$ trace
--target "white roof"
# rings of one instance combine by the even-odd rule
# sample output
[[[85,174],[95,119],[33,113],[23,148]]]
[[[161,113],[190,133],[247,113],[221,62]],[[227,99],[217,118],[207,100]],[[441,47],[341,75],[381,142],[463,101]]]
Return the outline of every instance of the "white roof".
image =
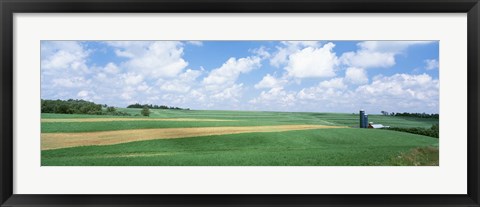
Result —
[[[381,124],[369,124],[374,128],[383,128],[385,127]]]

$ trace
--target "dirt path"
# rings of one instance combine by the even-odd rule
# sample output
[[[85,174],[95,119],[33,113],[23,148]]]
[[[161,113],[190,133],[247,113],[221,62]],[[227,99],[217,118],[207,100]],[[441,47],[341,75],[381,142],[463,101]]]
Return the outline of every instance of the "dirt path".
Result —
[[[200,121],[209,122],[215,122],[230,121],[234,121],[236,120],[215,119],[210,119],[190,118],[71,118],[67,119],[41,119],[41,122],[45,123],[52,122],[101,122],[122,121],[197,121],[202,122]]]
[[[279,125],[275,126],[263,126],[231,127],[209,127],[187,128],[172,128],[150,129],[121,130],[115,131],[90,132],[72,133],[41,133],[41,149],[43,150],[82,146],[101,145],[109,145],[130,142],[146,140],[179,138],[203,136],[213,135],[234,134],[257,132],[278,132],[296,130],[321,129],[332,128],[346,128],[341,126],[309,125]]]

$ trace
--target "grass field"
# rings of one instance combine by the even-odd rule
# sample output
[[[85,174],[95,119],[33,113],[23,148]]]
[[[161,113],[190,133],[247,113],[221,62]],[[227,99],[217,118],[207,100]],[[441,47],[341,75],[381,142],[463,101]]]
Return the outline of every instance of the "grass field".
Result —
[[[358,114],[271,112],[172,110],[151,109],[150,117],[134,116],[126,117],[94,115],[42,114],[41,130],[42,134],[42,166],[217,166],[347,166],[374,165],[378,166],[393,165],[438,165],[438,139],[419,135],[380,129],[358,129]],[[369,121],[395,127],[422,127],[429,128],[433,124],[438,123],[438,119],[405,118],[377,115],[369,115]],[[117,109],[132,114],[140,114],[140,109]]]

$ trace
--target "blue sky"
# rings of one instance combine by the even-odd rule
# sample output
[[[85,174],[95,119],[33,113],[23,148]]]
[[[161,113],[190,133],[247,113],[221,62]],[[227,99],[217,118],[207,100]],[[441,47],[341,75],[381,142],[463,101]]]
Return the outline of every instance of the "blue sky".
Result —
[[[439,113],[439,41],[334,41],[323,40],[319,41],[41,41],[41,99],[81,99],[123,108],[132,103],[167,105],[195,109],[222,110],[299,111],[322,112],[342,112],[351,113],[363,109],[372,114],[382,111],[399,112],[416,112]]]

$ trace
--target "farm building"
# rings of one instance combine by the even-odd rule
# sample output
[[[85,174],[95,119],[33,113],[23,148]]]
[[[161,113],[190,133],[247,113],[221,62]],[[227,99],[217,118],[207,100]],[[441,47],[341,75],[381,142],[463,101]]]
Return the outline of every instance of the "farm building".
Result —
[[[362,108],[362,110],[360,110],[360,128],[368,128],[368,114],[365,114],[365,112]]]
[[[381,124],[373,124],[373,122],[371,122],[368,124],[368,128],[375,128],[373,129],[382,128],[389,128],[389,126],[384,126]]]

